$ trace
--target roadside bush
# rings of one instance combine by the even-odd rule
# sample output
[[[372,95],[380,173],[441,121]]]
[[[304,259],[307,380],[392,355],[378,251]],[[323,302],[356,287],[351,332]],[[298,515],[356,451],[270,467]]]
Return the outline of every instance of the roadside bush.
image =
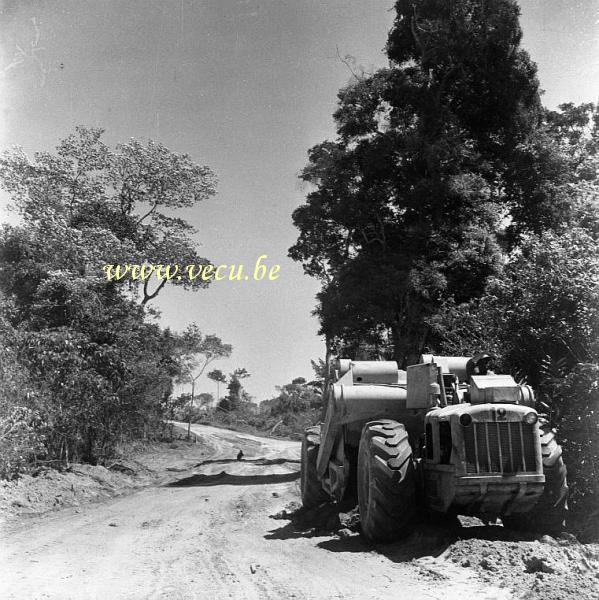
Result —
[[[265,401],[261,404],[259,413],[247,403],[242,402],[230,410],[225,410],[221,405],[218,409],[202,414],[198,422],[215,424],[234,429],[301,440],[304,429],[319,421],[322,403],[322,397],[319,381],[308,383],[302,378],[296,378],[290,383],[278,388],[279,394],[274,398]]]
[[[559,383],[555,387],[552,405],[557,411],[559,437],[563,447],[564,457],[568,470],[568,477],[570,488],[570,518],[569,527],[582,539],[599,539],[599,364],[580,364]]]
[[[11,479],[26,471],[32,460],[37,456],[44,453],[44,439],[41,431],[43,424],[37,412],[25,407],[15,406],[10,408],[9,413],[0,417],[0,479]]]
[[[184,405],[186,406],[179,407],[174,410],[173,417],[175,421],[196,423],[200,423],[205,417],[206,413],[206,409],[195,406]]]

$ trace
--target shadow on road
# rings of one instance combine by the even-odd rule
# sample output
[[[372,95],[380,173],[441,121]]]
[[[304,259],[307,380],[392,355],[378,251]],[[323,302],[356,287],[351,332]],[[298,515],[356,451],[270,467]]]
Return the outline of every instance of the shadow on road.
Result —
[[[299,478],[301,473],[297,472],[278,474],[243,475],[233,475],[223,471],[217,474],[208,475],[204,474],[197,474],[166,484],[166,487],[192,487],[196,486],[201,487],[223,485],[261,485],[291,482]]]
[[[304,537],[315,537],[333,534],[340,529],[349,527],[355,531],[359,531],[359,524],[354,501],[344,501],[336,504],[324,504],[318,507],[307,509],[295,503],[271,517],[277,520],[290,520],[291,522],[277,529],[272,530],[265,535],[265,539],[288,539]]]
[[[275,465],[287,463],[301,463],[300,459],[281,458],[271,459],[264,458],[246,459],[239,461],[235,458],[230,459],[209,459],[198,463],[193,467],[196,468],[208,464],[225,464],[241,462],[257,465]]]
[[[437,557],[444,553],[447,549],[458,537],[452,528],[444,527],[438,528],[422,527],[417,527],[413,533],[403,540],[385,544],[372,544],[360,535],[341,538],[334,537],[320,542],[316,546],[332,552],[354,553],[359,552],[366,552],[374,550],[394,562],[408,562],[426,556]]]
[[[406,538],[400,541],[386,544],[372,544],[360,534],[359,514],[352,504],[324,504],[316,508],[306,509],[295,505],[270,517],[274,519],[283,519],[291,521],[281,527],[270,531],[263,537],[270,540],[275,539],[282,540],[300,538],[329,537],[315,544],[320,548],[333,552],[360,553],[374,550],[394,562],[407,562],[426,556],[439,557],[457,540],[476,539],[492,541],[516,541],[535,538],[495,525],[485,526],[475,519],[468,518],[462,523],[456,518],[424,514],[414,525],[414,531]]]

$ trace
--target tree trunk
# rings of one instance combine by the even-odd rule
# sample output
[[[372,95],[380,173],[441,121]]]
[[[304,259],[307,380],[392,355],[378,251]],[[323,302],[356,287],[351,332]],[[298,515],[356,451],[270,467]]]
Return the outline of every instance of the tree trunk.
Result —
[[[192,379],[191,386],[191,391],[190,404],[188,428],[187,439],[189,440],[191,436],[191,430],[192,410],[194,405],[195,383],[195,379]]]
[[[331,359],[331,345],[329,336],[326,333],[325,338],[325,365],[326,365],[323,389],[322,398],[322,405],[320,415],[320,421],[324,422],[326,415],[327,406],[329,394],[329,390],[331,383],[330,363]]]
[[[429,331],[427,326],[422,321],[422,311],[420,309],[412,311],[408,311],[406,319],[398,320],[392,324],[391,328],[393,347],[393,358],[398,364],[399,368],[404,369],[409,365],[418,364],[421,355],[425,346]]]

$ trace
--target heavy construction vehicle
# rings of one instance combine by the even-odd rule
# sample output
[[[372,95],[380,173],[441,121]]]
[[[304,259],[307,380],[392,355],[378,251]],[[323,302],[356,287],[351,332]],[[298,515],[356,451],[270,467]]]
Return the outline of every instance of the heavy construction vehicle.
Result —
[[[329,501],[340,501],[356,488],[363,535],[374,541],[388,541],[401,538],[411,531],[422,508],[440,513],[472,515],[487,521],[501,518],[505,526],[517,529],[552,532],[562,527],[567,507],[566,469],[553,431],[545,418],[536,411],[533,390],[527,385],[518,384],[510,375],[496,375],[488,370],[490,356],[483,354],[473,357],[447,357],[423,355],[419,364],[400,370],[395,362],[336,360],[332,366],[332,383],[325,392],[326,412],[324,423],[307,429],[302,443],[301,490],[303,506],[310,508]]]

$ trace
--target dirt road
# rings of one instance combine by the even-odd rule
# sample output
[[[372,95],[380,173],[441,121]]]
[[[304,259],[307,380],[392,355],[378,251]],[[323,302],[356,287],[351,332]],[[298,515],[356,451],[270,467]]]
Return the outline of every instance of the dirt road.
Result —
[[[299,531],[288,520],[272,517],[299,498],[299,443],[267,439],[204,426],[193,426],[193,432],[207,441],[212,451],[198,465],[171,465],[169,479],[128,496],[32,518],[5,528],[0,557],[0,597],[26,599],[48,598],[67,599],[159,598],[174,599],[329,599],[333,598],[354,599],[500,599],[513,597],[509,591],[483,579],[474,571],[448,560],[447,552],[436,558],[409,549],[385,551],[367,546],[358,535],[342,538]],[[245,455],[241,462],[234,459],[241,448]]]

